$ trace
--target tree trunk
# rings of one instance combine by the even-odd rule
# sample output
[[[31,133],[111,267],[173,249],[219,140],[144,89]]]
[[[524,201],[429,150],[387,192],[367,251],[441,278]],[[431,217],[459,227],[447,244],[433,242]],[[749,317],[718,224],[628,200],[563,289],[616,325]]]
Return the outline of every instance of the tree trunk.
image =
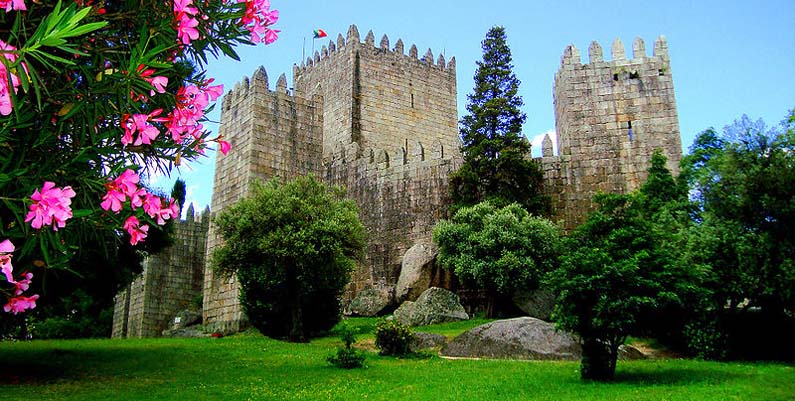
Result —
[[[615,372],[617,356],[617,348],[615,352],[607,343],[595,338],[583,338],[582,343],[581,378],[584,380],[609,381],[613,380]]]
[[[303,328],[303,323],[302,308],[300,302],[295,302],[291,310],[291,314],[292,326],[291,330],[289,334],[289,340],[292,342],[304,342],[306,341]]]

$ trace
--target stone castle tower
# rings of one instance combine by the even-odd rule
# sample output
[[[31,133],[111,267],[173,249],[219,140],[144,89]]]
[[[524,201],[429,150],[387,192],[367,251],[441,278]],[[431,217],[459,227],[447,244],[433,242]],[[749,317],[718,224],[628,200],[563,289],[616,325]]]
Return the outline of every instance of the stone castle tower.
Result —
[[[391,47],[385,35],[377,45],[372,31],[361,42],[357,26],[351,26],[345,39],[340,35],[293,70],[294,88],[289,89],[283,73],[271,91],[266,71],[261,67],[224,96],[221,108],[220,134],[233,144],[233,152],[217,158],[212,207],[214,214],[249,194],[254,181],[313,173],[331,184],[345,186],[348,196],[356,201],[368,238],[365,260],[354,274],[347,296],[348,300],[366,288],[393,298],[403,256],[412,246],[430,242],[432,227],[443,217],[449,203],[449,177],[460,165],[455,58],[448,62],[442,54],[436,60],[429,49],[421,59],[413,44],[406,55],[402,39]],[[580,223],[594,207],[590,199],[597,191],[627,193],[643,183],[652,153],[659,148],[668,158],[668,167],[675,173],[682,153],[671,72],[665,38],[658,38],[652,56],[646,56],[643,40],[635,39],[632,59],[627,60],[620,40],[613,44],[612,61],[604,61],[600,45],[591,43],[589,64],[583,64],[575,46],[566,47],[554,85],[554,102],[559,154],[554,156],[550,137],[544,139],[543,156],[537,159],[545,174],[545,191],[552,199],[555,216],[568,230]],[[235,278],[216,277],[206,262],[203,277],[203,322],[209,330],[236,331],[246,322],[238,298],[239,288]],[[146,285],[136,283],[117,297],[117,309],[136,297]],[[221,240],[210,224],[202,260],[207,260]],[[140,335],[158,335],[151,330]]]
[[[345,39],[340,36],[293,70],[294,90],[288,90],[286,77],[282,74],[271,92],[265,70],[261,68],[227,94],[222,102],[220,134],[232,143],[235,151],[217,159],[212,209],[217,212],[247,195],[254,181],[313,173],[329,183],[347,188],[348,196],[357,202],[368,237],[365,262],[354,275],[349,293],[354,294],[365,288],[376,288],[389,292],[397,282],[403,253],[415,243],[430,240],[432,227],[444,214],[448,200],[448,177],[460,164],[457,130],[456,76],[454,58],[447,64],[442,54],[435,61],[430,49],[421,60],[414,45],[405,55],[402,39],[392,49],[385,35],[377,47],[371,31],[361,43],[357,26],[351,26]],[[208,265],[204,283],[204,323],[222,330],[235,330],[244,319],[238,298],[238,284],[234,278],[215,277]],[[220,241],[212,226],[208,239],[207,256],[211,254]]]
[[[545,191],[551,196],[556,217],[564,222],[566,229],[572,229],[581,223],[594,208],[591,198],[596,192],[628,193],[638,188],[645,180],[653,152],[659,148],[668,159],[668,168],[676,175],[682,152],[675,96],[666,40],[661,36],[655,42],[653,56],[647,56],[642,38],[636,38],[633,44],[633,58],[628,60],[625,56],[624,46],[618,38],[612,44],[612,61],[604,61],[601,45],[595,42],[590,44],[588,65],[581,63],[579,51],[572,44],[565,49],[554,83],[554,103],[558,144],[558,156],[552,156],[551,141],[546,137],[541,162],[545,172]]]

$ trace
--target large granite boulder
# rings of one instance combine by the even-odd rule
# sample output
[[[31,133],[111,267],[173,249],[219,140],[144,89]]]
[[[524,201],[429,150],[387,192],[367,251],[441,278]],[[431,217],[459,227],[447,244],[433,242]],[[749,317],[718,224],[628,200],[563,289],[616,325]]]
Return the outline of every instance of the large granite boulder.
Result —
[[[555,302],[555,297],[554,293],[548,290],[539,289],[532,291],[517,291],[513,298],[513,302],[518,308],[529,316],[537,318],[542,320],[549,321]]]
[[[555,331],[554,324],[530,317],[516,318],[496,321],[476,327],[460,335],[448,343],[442,350],[441,354],[445,356],[460,357],[471,357],[503,359],[562,360],[579,360],[581,356],[581,349],[578,339],[571,334]]]
[[[438,248],[431,242],[420,242],[415,244],[406,251],[402,259],[400,275],[396,286],[395,295],[396,301],[401,302],[407,300],[415,300],[426,290],[430,287],[433,277],[433,272],[435,260],[438,253]]]
[[[361,316],[368,317],[379,316],[385,313],[388,308],[392,305],[392,297],[389,291],[385,289],[371,288],[362,291],[354,298],[344,311],[344,314],[351,316]]]
[[[200,312],[189,310],[182,310],[176,314],[173,320],[172,330],[178,330],[190,326],[201,323],[202,316]]]
[[[448,339],[443,335],[434,333],[418,332],[414,332],[409,347],[412,352],[416,352],[424,350],[428,350],[444,346]]]
[[[404,302],[394,313],[394,318],[401,323],[411,326],[420,326],[455,321],[468,320],[469,318],[457,295],[447,290],[436,287],[431,287],[420,295],[415,302],[409,301]]]

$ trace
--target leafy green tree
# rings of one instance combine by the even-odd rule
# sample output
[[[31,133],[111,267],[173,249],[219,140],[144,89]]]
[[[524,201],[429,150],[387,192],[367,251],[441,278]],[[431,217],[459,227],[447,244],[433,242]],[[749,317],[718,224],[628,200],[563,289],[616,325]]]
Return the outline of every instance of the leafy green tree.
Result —
[[[649,328],[656,330],[681,330],[681,322],[663,318],[670,311],[682,311],[685,307],[702,308],[704,293],[701,286],[708,271],[703,265],[690,265],[683,250],[688,243],[689,215],[685,193],[665,167],[666,160],[659,151],[654,153],[647,181],[639,190],[630,194],[598,194],[593,198],[599,207],[570,237],[559,269],[547,277],[558,296],[553,316],[559,328],[575,332],[580,336],[583,349],[581,375],[583,379],[611,380],[614,375],[619,348],[629,335],[648,332]]]
[[[512,296],[517,289],[536,289],[544,275],[556,268],[560,249],[560,229],[546,219],[533,216],[516,203],[500,208],[495,206],[488,200],[474,206],[460,208],[451,220],[441,220],[433,230],[433,239],[439,246],[438,262],[443,268],[454,271],[464,284],[471,287],[485,290],[489,297],[488,315],[493,316],[508,305]]]
[[[241,302],[251,323],[265,335],[297,341],[303,341],[333,327],[340,320],[340,297],[349,281],[349,275],[362,255],[365,242],[363,226],[359,220],[354,201],[344,199],[344,191],[338,187],[328,187],[311,175],[285,183],[275,179],[263,185],[255,185],[251,195],[221,212],[215,220],[225,244],[216,249],[212,257],[213,266],[222,273],[236,274],[241,285]]]
[[[518,203],[534,214],[542,214],[548,212],[548,201],[542,194],[541,188],[543,176],[538,164],[530,158],[530,145],[521,133],[526,116],[520,109],[523,104],[522,98],[518,95],[519,81],[513,72],[511,51],[507,44],[504,27],[495,26],[489,30],[482,44],[483,60],[478,62],[473,93],[468,96],[467,115],[462,118],[460,124],[460,136],[463,142],[461,149],[465,163],[451,178],[451,187],[453,202],[451,213],[464,206],[471,206],[485,200],[491,200],[496,206],[504,206],[514,202]]]
[[[186,200],[186,193],[187,195],[186,185],[185,181],[181,179],[177,179],[174,184],[171,193],[171,198],[175,200],[179,206],[180,211],[181,209],[182,211]]]
[[[697,207],[696,221],[704,241],[702,255],[693,255],[712,263],[713,271],[714,305],[719,308],[725,306],[734,311],[750,307],[760,307],[773,314],[784,314],[795,310],[795,240],[792,234],[795,230],[795,111],[791,111],[789,117],[780,125],[767,130],[762,120],[754,122],[744,116],[719,134],[712,129],[703,132],[697,137],[689,155],[682,160],[683,177],[690,184]]]

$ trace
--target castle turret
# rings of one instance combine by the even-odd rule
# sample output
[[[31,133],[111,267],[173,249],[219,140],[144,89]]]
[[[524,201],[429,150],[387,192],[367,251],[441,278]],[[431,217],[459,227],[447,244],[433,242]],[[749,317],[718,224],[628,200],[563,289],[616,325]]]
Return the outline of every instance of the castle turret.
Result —
[[[668,159],[668,168],[676,174],[682,154],[680,135],[671,68],[665,39],[661,36],[655,43],[653,56],[647,56],[643,39],[638,38],[633,41],[631,60],[626,58],[624,45],[618,38],[611,45],[612,61],[603,60],[601,46],[594,41],[589,47],[589,64],[582,64],[577,48],[571,45],[564,50],[559,71],[555,74],[554,103],[560,164],[547,169],[548,191],[552,197],[558,218],[565,220],[567,228],[572,228],[582,221],[593,208],[591,197],[598,192],[626,193],[636,189],[644,182],[653,152],[659,148]]]

